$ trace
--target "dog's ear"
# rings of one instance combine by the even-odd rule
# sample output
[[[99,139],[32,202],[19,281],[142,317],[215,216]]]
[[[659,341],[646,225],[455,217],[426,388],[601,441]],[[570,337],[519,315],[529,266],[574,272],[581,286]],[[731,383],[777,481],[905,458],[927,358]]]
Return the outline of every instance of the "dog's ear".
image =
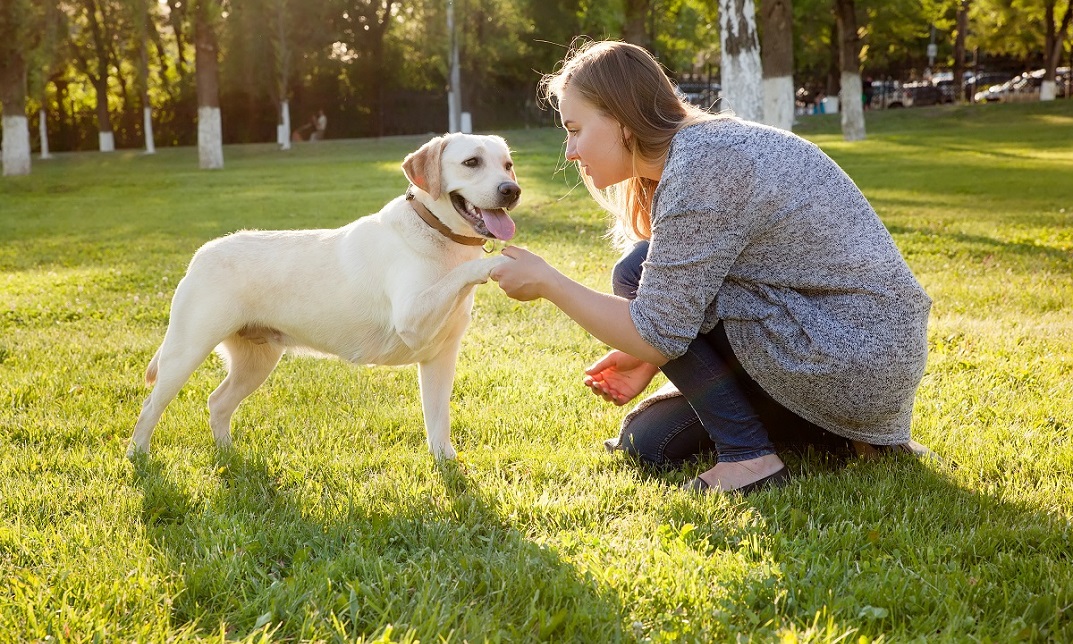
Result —
[[[412,184],[428,193],[435,201],[441,197],[441,158],[448,139],[443,135],[432,139],[416,151],[406,156],[402,165],[405,175]]]

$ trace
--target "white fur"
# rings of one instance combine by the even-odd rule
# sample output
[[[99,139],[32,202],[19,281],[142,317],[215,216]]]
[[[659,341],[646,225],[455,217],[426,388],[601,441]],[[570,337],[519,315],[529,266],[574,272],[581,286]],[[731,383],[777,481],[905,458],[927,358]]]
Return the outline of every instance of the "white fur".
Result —
[[[449,400],[461,338],[470,320],[474,286],[487,281],[490,270],[508,257],[484,258],[482,248],[452,242],[420,220],[404,197],[397,197],[378,212],[335,230],[245,231],[211,241],[197,251],[174,296],[169,325],[162,344],[148,366],[146,380],[155,383],[134,429],[127,455],[148,451],[151,436],[165,407],[215,347],[225,360],[229,374],[209,398],[210,424],[217,445],[231,444],[230,418],[240,402],[260,386],[288,348],[338,356],[354,363],[394,365],[417,363],[428,446],[436,457],[455,458],[449,434]],[[407,158],[403,166],[417,199],[453,231],[472,237],[479,236],[452,205],[452,192],[483,208],[514,207],[518,193],[509,198],[500,192],[505,183],[517,188],[507,145],[500,137],[456,135],[435,138]],[[462,163],[479,157],[477,168]]]

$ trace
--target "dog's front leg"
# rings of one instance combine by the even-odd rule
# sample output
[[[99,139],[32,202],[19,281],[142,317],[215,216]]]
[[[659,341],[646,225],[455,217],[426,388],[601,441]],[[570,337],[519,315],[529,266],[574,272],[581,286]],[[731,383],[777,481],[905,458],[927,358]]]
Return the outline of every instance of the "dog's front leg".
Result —
[[[466,262],[454,268],[438,281],[422,291],[404,300],[393,302],[392,323],[399,336],[410,349],[417,350],[440,333],[452,317],[451,312],[457,309],[471,293],[471,287],[488,281],[490,271],[501,263],[513,261],[506,257],[501,256],[493,258],[483,258]]]
[[[429,360],[419,363],[419,378],[421,398],[428,448],[436,459],[455,459],[457,454],[450,440],[450,411],[449,406],[461,338],[459,335],[450,341],[438,355]]]

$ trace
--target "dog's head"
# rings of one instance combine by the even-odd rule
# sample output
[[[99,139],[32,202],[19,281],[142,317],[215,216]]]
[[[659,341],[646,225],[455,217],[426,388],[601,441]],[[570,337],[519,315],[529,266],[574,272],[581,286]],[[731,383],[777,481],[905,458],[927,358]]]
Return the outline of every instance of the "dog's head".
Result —
[[[416,189],[417,198],[447,226],[455,232],[465,235],[475,232],[483,238],[510,240],[515,232],[515,225],[507,213],[518,204],[521,191],[516,179],[508,146],[502,138],[497,136],[469,135],[456,133],[434,138],[405,158],[402,167],[406,176]],[[428,197],[422,198],[421,191]]]

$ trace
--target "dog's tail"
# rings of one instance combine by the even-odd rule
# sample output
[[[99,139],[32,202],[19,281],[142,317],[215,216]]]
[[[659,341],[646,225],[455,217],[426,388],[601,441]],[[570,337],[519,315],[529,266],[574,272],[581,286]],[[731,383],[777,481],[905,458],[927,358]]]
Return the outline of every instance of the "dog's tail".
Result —
[[[145,380],[148,385],[152,386],[157,381],[158,367],[158,362],[160,355],[160,350],[158,349],[151,360],[147,368],[145,375]]]

